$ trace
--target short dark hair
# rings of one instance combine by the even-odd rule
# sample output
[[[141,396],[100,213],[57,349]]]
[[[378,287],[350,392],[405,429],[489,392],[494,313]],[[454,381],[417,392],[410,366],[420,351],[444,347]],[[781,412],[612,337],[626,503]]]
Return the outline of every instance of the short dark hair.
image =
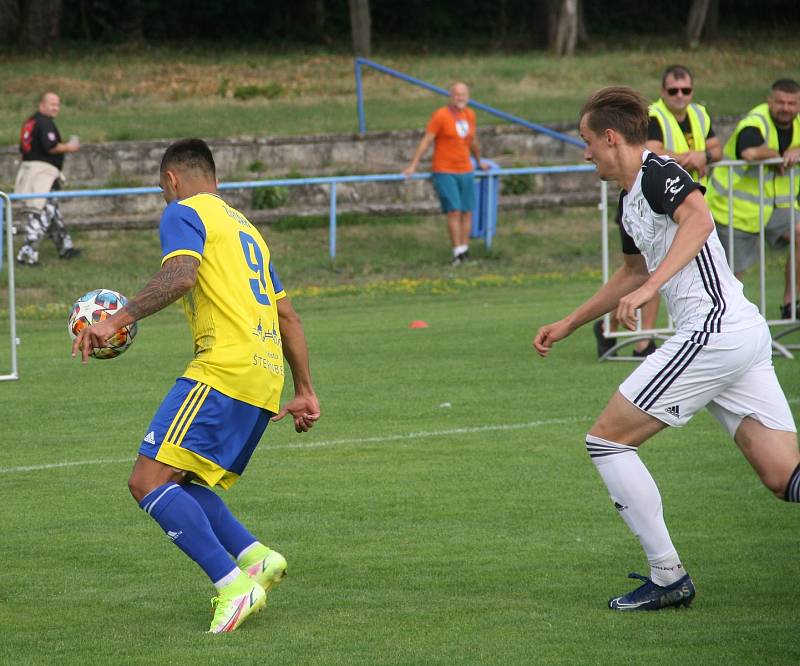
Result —
[[[677,79],[688,77],[693,83],[693,75],[688,67],[678,64],[674,64],[666,68],[663,73],[661,82],[662,88],[666,87],[666,79],[670,75]]]
[[[172,143],[165,152],[161,162],[160,169],[162,173],[169,168],[174,167],[200,171],[212,177],[216,177],[214,160],[209,146],[200,138],[189,138]]]
[[[795,80],[786,78],[776,80],[772,85],[770,90],[775,91],[779,91],[789,93],[796,93],[800,92],[800,85]]]
[[[582,107],[580,117],[588,116],[586,120],[588,127],[598,135],[606,129],[612,129],[618,132],[631,144],[642,144],[646,141],[649,118],[648,113],[648,102],[641,94],[631,88],[624,86],[614,86],[604,88],[592,94]]]

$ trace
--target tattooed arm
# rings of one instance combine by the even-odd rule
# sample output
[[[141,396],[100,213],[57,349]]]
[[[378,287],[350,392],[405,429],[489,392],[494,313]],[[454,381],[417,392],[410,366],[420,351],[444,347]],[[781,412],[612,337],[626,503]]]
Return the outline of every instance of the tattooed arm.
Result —
[[[126,310],[131,320],[115,322],[118,328],[129,324],[152,314],[164,308],[179,299],[193,287],[196,281],[199,262],[196,258],[188,255],[178,255],[166,261],[149,282],[118,314],[122,315]]]
[[[193,287],[196,281],[199,262],[196,258],[188,255],[178,255],[167,260],[141,291],[129,301],[127,305],[110,317],[81,331],[73,342],[72,349],[73,358],[80,351],[83,363],[87,363],[89,355],[94,347],[103,347],[106,341],[119,329],[159,311],[179,299]]]

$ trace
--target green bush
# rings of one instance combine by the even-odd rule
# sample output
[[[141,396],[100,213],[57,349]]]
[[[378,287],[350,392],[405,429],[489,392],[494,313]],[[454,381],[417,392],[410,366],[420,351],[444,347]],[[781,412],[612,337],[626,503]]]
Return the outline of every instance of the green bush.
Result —
[[[520,174],[516,175],[505,176],[501,179],[502,187],[502,194],[513,195],[519,195],[528,193],[533,190],[534,182],[532,174]]]
[[[283,86],[276,82],[271,82],[263,86],[248,84],[234,87],[233,98],[244,101],[258,97],[263,97],[269,99],[273,99],[282,96],[284,92]]]
[[[254,188],[252,191],[252,200],[251,198],[252,207],[256,210],[272,209],[280,207],[287,203],[289,196],[289,192],[288,187],[280,186],[268,187]]]
[[[136,134],[132,129],[123,127],[119,127],[113,129],[109,134],[109,141],[128,141],[136,139]]]
[[[117,172],[113,172],[107,179],[104,185],[108,189],[142,187],[143,183],[141,179],[134,176],[126,176]]]

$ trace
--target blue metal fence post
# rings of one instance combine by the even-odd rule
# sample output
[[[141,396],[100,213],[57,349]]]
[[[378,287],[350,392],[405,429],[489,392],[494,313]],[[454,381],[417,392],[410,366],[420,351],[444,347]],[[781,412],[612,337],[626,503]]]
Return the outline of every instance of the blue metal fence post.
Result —
[[[496,195],[493,185],[493,181],[497,176],[490,175],[496,166],[493,162],[484,178],[486,183],[484,234],[485,247],[490,250],[494,233],[494,218],[496,215],[496,206],[497,208]]]
[[[357,58],[354,65],[355,71],[358,116],[359,122],[359,134],[364,135],[366,131],[366,122],[364,109],[363,90],[362,78],[361,59]]]
[[[473,167],[474,181],[474,203],[472,211],[472,221],[470,233],[470,238],[478,238],[483,237],[484,233],[485,209],[486,200],[485,193],[485,179],[481,176],[481,172],[478,163],[474,157],[469,157]]]
[[[337,197],[337,184],[335,181],[330,184],[330,197],[329,220],[329,251],[331,261],[335,260],[336,250],[336,219]]]

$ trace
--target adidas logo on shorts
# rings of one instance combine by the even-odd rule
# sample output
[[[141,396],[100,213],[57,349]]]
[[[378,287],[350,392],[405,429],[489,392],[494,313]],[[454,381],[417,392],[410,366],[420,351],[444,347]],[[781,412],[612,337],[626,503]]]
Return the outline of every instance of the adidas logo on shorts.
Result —
[[[155,445],[155,436],[153,431],[151,431],[145,436],[143,441],[151,445]]]
[[[669,414],[677,418],[680,416],[679,407],[679,405],[675,405],[666,408],[665,411]]]

